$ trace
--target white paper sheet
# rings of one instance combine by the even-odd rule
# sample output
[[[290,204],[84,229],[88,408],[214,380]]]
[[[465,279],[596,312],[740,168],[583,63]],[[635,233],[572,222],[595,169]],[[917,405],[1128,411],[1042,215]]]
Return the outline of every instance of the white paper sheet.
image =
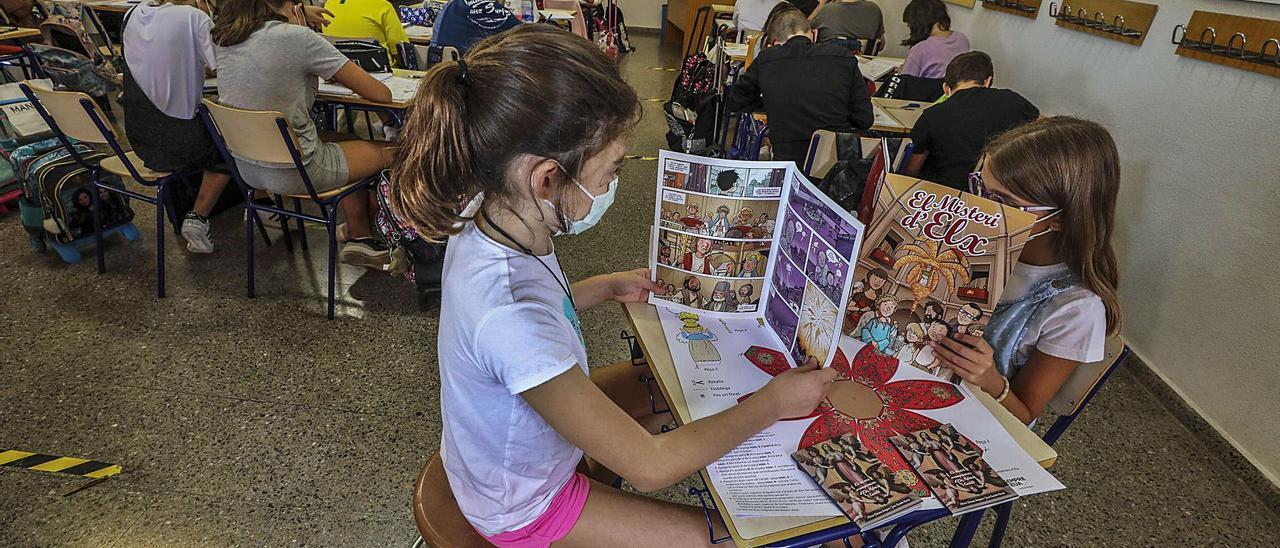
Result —
[[[891,72],[902,64],[902,60],[891,58],[871,58],[858,56],[859,69],[865,78],[873,80],[877,80]]]
[[[905,127],[878,105],[873,104],[874,118],[874,125],[885,127],[896,127],[900,128]]]

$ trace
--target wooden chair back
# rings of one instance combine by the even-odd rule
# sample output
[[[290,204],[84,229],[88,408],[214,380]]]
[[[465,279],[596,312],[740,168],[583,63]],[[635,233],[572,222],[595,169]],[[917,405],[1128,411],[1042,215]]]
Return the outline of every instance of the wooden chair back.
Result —
[[[756,33],[748,39],[746,56],[743,68],[745,69],[750,67],[754,60],[757,48],[760,47],[759,42],[764,33]]]
[[[99,120],[103,122],[108,131],[113,131],[100,107],[86,93],[67,91],[56,91],[44,88],[28,80],[26,84],[40,104],[54,121],[59,129],[65,136],[82,142],[94,144],[108,144],[108,139],[94,122],[82,101],[88,101]]]
[[[261,162],[294,165],[294,159],[289,148],[290,143],[296,150],[298,143],[296,135],[282,113],[274,111],[256,111],[239,109],[226,106],[206,98],[201,101],[209,111],[215,125],[225,141],[228,151],[241,158]],[[289,142],[282,138],[279,123],[280,119],[285,121]]]
[[[819,179],[825,178],[827,174],[838,160],[835,132],[828,130],[818,130],[813,133],[803,171],[812,178]]]
[[[469,523],[458,507],[448,482],[440,454],[435,452],[421,471],[416,482],[413,497],[413,509],[415,521],[421,536],[430,546],[438,548],[484,548],[492,546]]]
[[[1103,359],[1097,362],[1079,365],[1050,403],[1050,408],[1059,415],[1068,416],[1078,413],[1095,389],[1125,354],[1126,342],[1119,336],[1112,336],[1107,339],[1105,346],[1106,355]]]

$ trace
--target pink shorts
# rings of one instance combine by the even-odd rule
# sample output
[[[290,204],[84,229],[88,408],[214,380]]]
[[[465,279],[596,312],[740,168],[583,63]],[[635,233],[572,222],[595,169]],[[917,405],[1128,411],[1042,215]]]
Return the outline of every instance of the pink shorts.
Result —
[[[545,512],[528,525],[517,530],[505,532],[492,536],[484,536],[489,542],[500,548],[545,548],[567,536],[578,520],[585,506],[589,491],[590,483],[583,473],[575,473],[555,496]]]

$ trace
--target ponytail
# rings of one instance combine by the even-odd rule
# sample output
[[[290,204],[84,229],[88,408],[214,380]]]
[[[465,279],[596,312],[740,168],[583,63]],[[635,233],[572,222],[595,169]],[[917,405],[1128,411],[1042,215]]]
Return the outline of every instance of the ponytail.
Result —
[[[507,179],[514,161],[524,155],[554,159],[575,177],[585,161],[623,136],[637,120],[639,104],[635,91],[623,80],[616,64],[589,41],[547,25],[526,25],[486,38],[474,46],[461,62],[443,62],[429,71],[417,92],[395,152],[388,203],[393,212],[412,226],[425,238],[435,240],[458,233],[469,219],[461,214],[465,205],[480,193],[493,200],[526,194]]]
[[[244,42],[267,21],[289,21],[275,10],[289,0],[221,0],[215,16],[214,25],[210,32],[213,43],[221,47],[230,47]]]

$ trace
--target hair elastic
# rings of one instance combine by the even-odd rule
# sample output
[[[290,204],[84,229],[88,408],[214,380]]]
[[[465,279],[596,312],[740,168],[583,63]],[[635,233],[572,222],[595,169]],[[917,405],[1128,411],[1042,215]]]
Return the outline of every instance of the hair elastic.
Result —
[[[457,84],[464,86],[470,86],[470,81],[467,66],[464,60],[459,59],[457,62],[458,67]]]

